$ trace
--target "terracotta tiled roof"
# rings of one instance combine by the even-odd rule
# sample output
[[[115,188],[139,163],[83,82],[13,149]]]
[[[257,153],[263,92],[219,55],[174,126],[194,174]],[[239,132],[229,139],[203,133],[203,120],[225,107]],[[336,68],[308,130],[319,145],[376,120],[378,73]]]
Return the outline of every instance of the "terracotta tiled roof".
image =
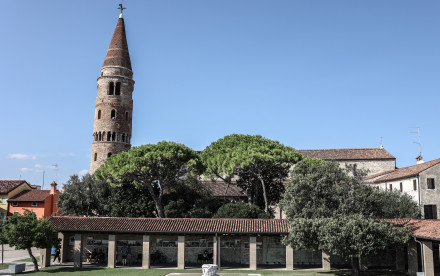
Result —
[[[242,189],[238,187],[235,183],[232,183],[228,189],[228,184],[222,181],[214,181],[216,182],[208,181],[203,181],[206,188],[210,195],[214,197],[224,197],[222,196],[231,197],[246,197],[246,196],[242,190]]]
[[[9,192],[15,188],[23,183],[27,182],[23,180],[0,180],[0,192],[1,194],[5,194]]]
[[[381,176],[394,172],[396,170],[388,170],[390,171],[386,171],[371,175],[365,178],[365,180],[369,180],[374,179]]]
[[[131,70],[132,69],[131,64],[128,47],[126,36],[124,20],[123,18],[119,18],[106,55],[103,65],[103,67],[110,66],[117,66],[124,67]]]
[[[34,189],[30,190],[24,191],[9,199],[8,201],[11,202],[20,202],[35,201],[40,202],[45,200],[50,194],[50,190],[39,190]]]
[[[384,149],[378,148],[356,148],[354,149],[299,149],[296,151],[308,158],[317,158],[325,160],[365,160],[390,159],[394,159],[396,158]]]
[[[425,220],[409,219],[388,219],[387,221],[397,226],[406,226],[411,228],[412,232],[412,236],[414,237],[440,240],[440,220],[431,220],[423,219]]]
[[[198,233],[213,234],[218,233],[245,234],[249,233],[260,234],[287,234],[289,229],[287,220],[277,219],[215,219],[193,218],[133,218],[111,217],[76,217],[56,216],[49,219],[51,224],[60,231],[92,231],[115,232],[170,233]]]
[[[400,168],[393,171],[386,175],[375,180],[373,181],[376,183],[398,179],[414,176],[427,169],[435,165],[440,163],[440,159],[436,159],[431,161],[416,165],[408,167]]]

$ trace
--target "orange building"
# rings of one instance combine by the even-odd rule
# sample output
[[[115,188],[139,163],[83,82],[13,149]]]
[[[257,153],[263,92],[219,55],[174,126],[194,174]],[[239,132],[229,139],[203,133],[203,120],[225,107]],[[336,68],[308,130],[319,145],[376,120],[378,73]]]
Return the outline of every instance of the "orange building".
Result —
[[[56,189],[57,184],[52,181],[50,190],[39,190],[35,189],[29,190],[24,191],[16,195],[8,200],[8,216],[11,216],[16,213],[20,214],[24,213],[25,209],[29,210],[35,213],[38,218],[47,218],[56,213],[58,209],[56,205],[58,200],[58,196],[60,192]]]

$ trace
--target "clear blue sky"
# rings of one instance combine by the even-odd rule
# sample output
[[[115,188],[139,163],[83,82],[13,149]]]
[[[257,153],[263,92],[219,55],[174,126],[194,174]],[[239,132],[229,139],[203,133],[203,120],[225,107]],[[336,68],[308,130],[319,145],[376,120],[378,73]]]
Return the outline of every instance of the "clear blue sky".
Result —
[[[411,126],[421,126],[422,151],[425,161],[440,158],[439,92],[440,88],[440,1],[373,0],[367,1],[219,0],[215,1],[197,0],[125,0],[125,21],[135,81],[132,146],[167,140],[179,142],[200,151],[213,141],[232,133],[259,134],[300,149],[379,147],[381,135],[386,149],[395,156],[399,167],[413,165],[418,154],[417,135],[408,133]],[[42,170],[46,171],[45,189],[53,179],[65,184],[70,175],[89,170],[97,80],[118,16],[118,0],[64,1],[2,0],[0,59],[1,100],[0,105],[0,179],[24,179],[38,185],[42,185]],[[58,163],[58,172],[53,166]]]

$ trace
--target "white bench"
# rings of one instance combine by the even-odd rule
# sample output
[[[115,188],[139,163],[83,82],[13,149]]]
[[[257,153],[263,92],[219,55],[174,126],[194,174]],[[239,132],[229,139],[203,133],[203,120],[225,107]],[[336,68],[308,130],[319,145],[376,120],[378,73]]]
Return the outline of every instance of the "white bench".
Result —
[[[26,267],[25,263],[16,263],[18,264],[13,264],[9,265],[9,273],[12,274],[17,274],[25,271],[25,267]]]

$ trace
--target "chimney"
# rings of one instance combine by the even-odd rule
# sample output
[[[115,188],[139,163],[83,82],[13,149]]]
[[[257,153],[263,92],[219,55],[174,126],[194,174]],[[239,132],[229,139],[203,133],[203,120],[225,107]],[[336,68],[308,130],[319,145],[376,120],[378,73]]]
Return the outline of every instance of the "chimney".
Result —
[[[64,193],[66,188],[64,184],[62,187],[61,193]]]
[[[417,163],[416,161],[417,166],[419,164],[425,163],[424,162],[421,155],[420,155],[416,157]]]
[[[56,182],[53,181],[50,185],[51,185],[50,194],[53,194],[51,195],[55,194],[56,189],[57,185]]]

